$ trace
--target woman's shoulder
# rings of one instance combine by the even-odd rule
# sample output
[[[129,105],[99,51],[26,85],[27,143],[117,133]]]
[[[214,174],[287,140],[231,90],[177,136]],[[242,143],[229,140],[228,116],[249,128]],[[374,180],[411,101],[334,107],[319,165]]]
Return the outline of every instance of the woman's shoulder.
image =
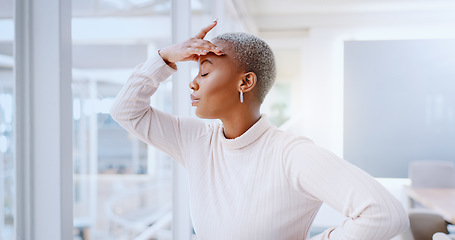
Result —
[[[272,127],[269,132],[273,137],[277,143],[278,142],[283,143],[284,146],[288,146],[289,147],[297,145],[314,145],[315,143],[309,138],[305,136],[292,133],[288,131],[285,131],[281,129],[276,127]]]

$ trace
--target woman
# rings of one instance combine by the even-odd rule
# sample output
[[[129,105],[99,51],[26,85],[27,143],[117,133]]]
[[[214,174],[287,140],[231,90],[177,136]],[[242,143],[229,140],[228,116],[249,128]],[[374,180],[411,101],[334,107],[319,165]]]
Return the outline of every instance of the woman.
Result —
[[[358,168],[317,146],[307,138],[289,135],[272,126],[260,112],[260,106],[275,78],[275,63],[272,51],[265,42],[254,36],[242,33],[223,34],[210,41],[204,40],[205,35],[216,25],[216,21],[189,40],[163,49],[156,55],[143,64],[139,65],[117,97],[111,111],[113,118],[126,129],[144,141],[164,151],[188,170],[189,175],[191,216],[197,237],[202,240],[306,239],[312,222],[321,204],[325,202],[345,215],[347,220],[336,226],[311,239],[338,239],[387,240],[409,227],[407,217],[400,203],[385,189],[370,176]],[[175,62],[196,60],[199,64],[199,73],[190,84],[192,105],[196,107],[196,114],[201,118],[220,119],[222,123],[209,125],[198,119],[176,117],[150,107],[150,97],[161,83],[177,70]]]

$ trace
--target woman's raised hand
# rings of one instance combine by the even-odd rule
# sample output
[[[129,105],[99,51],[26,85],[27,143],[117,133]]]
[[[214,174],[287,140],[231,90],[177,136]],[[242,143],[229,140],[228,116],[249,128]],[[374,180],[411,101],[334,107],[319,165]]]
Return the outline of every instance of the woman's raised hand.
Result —
[[[198,61],[200,55],[205,55],[212,52],[218,55],[223,55],[222,50],[212,43],[204,39],[207,33],[217,25],[217,20],[201,30],[196,36],[189,39],[185,41],[165,48],[159,51],[160,55],[166,63],[175,63],[181,61]]]

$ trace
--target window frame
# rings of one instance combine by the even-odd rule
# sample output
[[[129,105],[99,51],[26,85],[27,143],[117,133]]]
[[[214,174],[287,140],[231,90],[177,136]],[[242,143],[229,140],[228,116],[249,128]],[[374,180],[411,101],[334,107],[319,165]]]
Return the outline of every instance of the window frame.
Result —
[[[15,239],[50,240],[71,239],[73,235],[73,203],[72,128],[72,95],[71,88],[72,76],[71,1],[59,0],[16,0],[14,13],[14,52],[15,60],[14,73],[15,121],[14,125],[16,189],[15,226]],[[189,191],[187,173],[178,165],[174,163],[173,190],[174,219],[179,219],[173,222],[173,239],[191,239],[192,230],[188,202]],[[191,13],[190,0],[172,0],[172,13],[173,42],[178,42],[188,38],[190,34]],[[182,83],[188,79],[190,66],[182,65],[173,79],[176,86],[173,91],[174,113],[183,116],[191,114],[191,108],[185,99],[178,98],[182,92],[187,91],[187,83]]]
[[[15,239],[32,239],[36,240],[55,239],[72,239],[72,135],[71,62],[71,1],[57,0],[16,0],[14,20],[15,26],[14,50],[15,62],[14,72],[15,76],[15,162],[16,184],[15,233]]]
[[[185,169],[179,164],[174,161],[173,164],[173,204],[173,211],[172,232],[174,240],[183,239],[192,239],[192,228],[189,205],[189,196],[188,175]],[[181,116],[191,116],[191,107],[188,102],[187,97],[182,96],[188,96],[188,80],[191,75],[191,68],[189,63],[184,63],[179,65],[179,71],[173,74],[172,80],[173,82],[173,114]],[[190,0],[171,0],[172,38],[172,42],[177,43],[185,40],[189,38],[191,34],[191,6]]]

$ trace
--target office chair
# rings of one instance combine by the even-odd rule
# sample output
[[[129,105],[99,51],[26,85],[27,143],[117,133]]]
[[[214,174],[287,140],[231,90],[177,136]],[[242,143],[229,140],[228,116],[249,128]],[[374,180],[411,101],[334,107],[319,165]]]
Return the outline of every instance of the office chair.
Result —
[[[427,209],[409,209],[408,215],[410,222],[410,230],[412,234],[414,240],[428,240],[432,239],[433,235],[438,232],[448,234],[447,226],[448,224],[441,215],[431,210]]]
[[[412,182],[412,187],[417,188],[455,188],[455,163],[447,161],[425,160],[420,161],[414,161],[409,164],[409,177]]]

